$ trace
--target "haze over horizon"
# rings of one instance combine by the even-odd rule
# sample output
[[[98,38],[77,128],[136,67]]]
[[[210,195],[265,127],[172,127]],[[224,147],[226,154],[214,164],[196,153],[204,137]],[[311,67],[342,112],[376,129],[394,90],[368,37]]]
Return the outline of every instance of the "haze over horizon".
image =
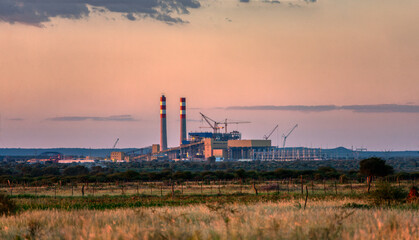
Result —
[[[287,140],[287,146],[297,146],[331,148],[342,146],[349,148],[365,147],[369,150],[419,150],[419,24],[419,1],[359,0],[294,0],[282,1],[204,0],[152,1],[132,0],[117,2],[101,0],[68,0],[64,2],[49,2],[22,0],[0,0],[0,95],[0,148],[11,147],[66,147],[111,148],[116,139],[120,137],[119,148],[148,146],[159,141],[159,97],[163,92],[167,96],[168,146],[177,146],[179,141],[179,97],[187,97],[187,131],[201,131],[205,123],[200,120],[199,111],[218,121],[226,119],[248,121],[252,123],[231,126],[231,130],[240,130],[244,139],[255,138],[260,139],[278,124],[280,129],[271,136],[274,145],[282,145],[281,135],[298,123],[298,127]]]

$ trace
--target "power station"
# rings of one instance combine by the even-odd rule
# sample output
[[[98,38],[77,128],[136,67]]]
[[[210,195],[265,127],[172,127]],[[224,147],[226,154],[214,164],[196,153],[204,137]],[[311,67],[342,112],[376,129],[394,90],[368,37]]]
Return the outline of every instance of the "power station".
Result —
[[[260,155],[260,153],[272,148],[270,139],[264,139],[242,140],[240,132],[236,131],[228,132],[228,125],[235,124],[250,123],[245,121],[229,121],[226,119],[220,122],[212,119],[200,112],[202,117],[207,123],[213,132],[190,132],[187,135],[186,100],[185,96],[180,98],[180,139],[179,146],[170,148],[167,145],[167,120],[166,95],[160,96],[160,145],[156,144],[152,145],[152,153],[135,157],[134,160],[181,160],[202,161],[212,157],[218,160],[250,160]]]

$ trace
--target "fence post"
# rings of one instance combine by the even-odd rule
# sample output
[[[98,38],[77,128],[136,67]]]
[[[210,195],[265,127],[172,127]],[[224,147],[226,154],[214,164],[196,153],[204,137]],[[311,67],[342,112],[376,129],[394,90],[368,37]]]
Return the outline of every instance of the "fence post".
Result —
[[[253,187],[255,191],[255,194],[258,195],[258,191],[256,187],[256,183],[254,180],[253,185]]]
[[[308,188],[306,184],[306,196],[304,206],[304,211],[306,208],[308,197]]]

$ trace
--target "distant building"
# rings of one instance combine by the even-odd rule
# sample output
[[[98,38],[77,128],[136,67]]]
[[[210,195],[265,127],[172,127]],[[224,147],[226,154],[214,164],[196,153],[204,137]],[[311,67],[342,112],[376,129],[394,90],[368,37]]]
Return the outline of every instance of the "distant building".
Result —
[[[159,152],[160,150],[160,145],[158,144],[153,144],[152,147],[152,153],[154,154]]]
[[[66,159],[62,160],[58,160],[58,163],[63,164],[80,163],[78,164],[88,163],[92,163],[96,162],[92,159]]]
[[[123,152],[111,152],[111,156],[110,157],[112,161],[124,161],[125,159],[125,153]]]

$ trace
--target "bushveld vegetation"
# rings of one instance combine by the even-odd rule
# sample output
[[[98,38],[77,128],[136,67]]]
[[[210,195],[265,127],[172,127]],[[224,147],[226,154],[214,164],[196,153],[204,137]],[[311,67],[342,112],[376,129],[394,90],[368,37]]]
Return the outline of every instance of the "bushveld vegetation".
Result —
[[[3,180],[0,190],[2,202],[10,204],[5,206],[0,218],[0,239],[218,239],[418,239],[419,235],[419,203],[416,192],[407,199],[408,193],[416,183],[415,175],[403,178],[397,175],[386,176],[367,171],[366,173],[338,171],[330,167],[322,167],[314,171],[304,171],[279,169],[274,171],[247,171],[242,169],[210,172],[179,172],[169,171],[146,173],[129,170],[110,174],[120,174],[125,177],[111,178],[107,175],[102,182],[90,177],[96,169],[70,166],[64,169],[60,169],[54,177],[27,177]],[[141,178],[142,174],[156,174],[156,179]],[[367,182],[367,177],[375,180]],[[383,168],[389,168],[384,163]]]
[[[8,180],[14,183],[39,184],[59,183],[65,184],[73,182],[103,182],[126,181],[162,181],[171,180],[180,181],[203,180],[263,179],[268,180],[278,180],[288,178],[296,178],[302,175],[306,178],[315,179],[337,179],[342,178],[363,181],[369,176],[359,171],[359,161],[346,161],[305,161],[283,162],[231,162],[209,163],[185,162],[144,162],[122,163],[103,163],[99,165],[87,167],[75,164],[56,164],[51,162],[43,164],[19,164],[11,162],[0,163],[0,184],[5,184]],[[418,166],[419,160],[412,159],[407,161],[399,160],[389,160],[385,162],[396,172],[388,176],[390,178],[404,180],[419,178]],[[402,169],[408,169],[410,172],[403,172]]]
[[[300,199],[262,202],[254,204],[215,202],[184,206],[172,206],[141,208],[126,208],[111,210],[42,210],[26,211],[14,217],[0,217],[0,238],[5,239],[417,239],[419,233],[417,210],[410,210],[394,208],[345,208],[353,199],[338,199],[313,201],[303,209],[304,201]]]

